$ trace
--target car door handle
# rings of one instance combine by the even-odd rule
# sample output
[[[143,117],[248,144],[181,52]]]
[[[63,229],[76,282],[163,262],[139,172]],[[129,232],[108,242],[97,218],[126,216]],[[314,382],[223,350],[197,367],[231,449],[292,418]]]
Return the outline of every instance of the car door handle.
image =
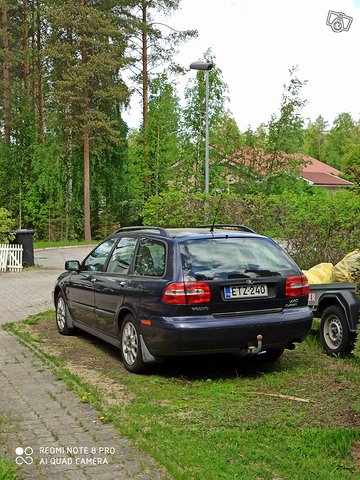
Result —
[[[125,281],[119,281],[117,282],[120,287],[125,287],[127,282]]]
[[[92,279],[91,277],[91,282],[94,283],[97,281],[97,278],[93,277]]]

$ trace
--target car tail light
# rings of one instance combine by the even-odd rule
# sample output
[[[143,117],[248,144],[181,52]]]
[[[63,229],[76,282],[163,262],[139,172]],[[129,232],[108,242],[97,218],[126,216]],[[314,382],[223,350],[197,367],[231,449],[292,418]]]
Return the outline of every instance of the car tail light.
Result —
[[[286,293],[285,291],[287,297],[296,297],[301,296],[308,295],[310,290],[307,278],[303,275],[299,276],[286,278],[286,282]]]
[[[208,284],[203,282],[175,282],[166,286],[163,292],[162,299],[164,304],[189,304],[206,303],[210,301],[211,296],[210,292],[210,288]]]

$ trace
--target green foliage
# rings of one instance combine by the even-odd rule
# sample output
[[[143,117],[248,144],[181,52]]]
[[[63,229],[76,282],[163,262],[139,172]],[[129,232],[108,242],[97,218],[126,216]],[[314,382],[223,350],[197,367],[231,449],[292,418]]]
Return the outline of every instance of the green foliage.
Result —
[[[293,67],[289,70],[290,76],[289,85],[284,85],[279,118],[273,115],[268,125],[268,136],[266,144],[265,151],[270,154],[270,158],[267,164],[267,180],[266,184],[269,192],[271,190],[274,177],[273,174],[283,170],[296,175],[300,170],[303,163],[299,158],[293,162],[287,154],[300,153],[303,142],[303,119],[300,113],[302,108],[307,104],[301,97],[301,89],[308,82],[299,80],[297,76],[297,67]]]
[[[297,76],[297,67],[293,67],[289,70],[290,76],[290,80],[288,85],[284,85],[279,118],[272,116],[268,126],[268,151],[275,154],[279,151],[289,153],[294,153],[299,152],[303,142],[303,120],[300,114],[302,108],[306,105],[306,101],[302,100],[300,96],[302,87],[308,82],[299,80]]]
[[[201,193],[191,194],[186,194],[178,190],[171,190],[158,196],[153,196],[145,203],[143,211],[143,218],[144,224],[150,225],[152,224],[171,227],[182,226],[194,226],[205,222],[209,212],[211,212],[214,199],[209,197],[210,203],[207,203],[206,195]]]
[[[346,154],[350,145],[357,142],[356,137],[358,133],[359,126],[357,126],[349,113],[341,113],[336,117],[332,128],[326,137],[323,151],[320,160],[336,168],[341,169],[344,155]]]
[[[11,232],[14,228],[14,222],[10,215],[10,212],[4,208],[0,208],[0,243],[8,243],[11,238]]]
[[[84,195],[85,136],[88,129],[90,152],[90,191],[91,223],[95,237],[102,237],[119,224],[125,225],[142,222],[142,206],[150,195],[174,195],[173,207],[177,213],[176,196],[204,191],[205,124],[205,72],[193,72],[185,92],[186,108],[180,108],[175,84],[169,81],[171,72],[182,70],[174,61],[173,54],[181,43],[197,34],[193,31],[175,31],[156,21],[157,13],[166,14],[181,7],[181,0],[155,0],[147,3],[137,0],[76,1],[70,0],[45,0],[29,2],[7,1],[8,13],[10,92],[10,141],[0,140],[0,205],[7,209],[20,227],[35,228],[36,238],[51,241],[82,238],[84,230],[83,209],[88,195]],[[311,189],[296,178],[301,162],[285,158],[282,152],[303,152],[342,167],[350,181],[360,182],[359,150],[360,140],[360,125],[345,112],[338,116],[329,132],[325,121],[321,116],[304,130],[301,110],[305,103],[300,96],[305,83],[297,78],[296,69],[290,69],[290,80],[285,87],[278,115],[256,129],[242,133],[227,108],[227,88],[214,55],[209,49],[204,55],[205,60],[215,65],[209,73],[210,161],[210,183],[212,191],[219,189],[230,195],[234,193],[260,201],[256,194],[280,195],[285,199],[294,194],[312,193]],[[130,90],[123,80],[123,73],[129,66],[140,69],[136,79],[150,91],[147,125],[129,133],[121,117],[121,111],[129,98]],[[188,211],[189,219],[197,223],[213,216],[215,209],[211,196],[205,201],[200,193],[196,198],[196,212]],[[244,146],[255,148],[252,164],[239,166],[229,164]],[[259,162],[259,147],[271,160],[266,177],[255,174],[253,167],[255,162]],[[148,76],[144,75],[142,59],[143,35],[148,38],[147,63]],[[168,66],[166,75],[154,75],[154,67],[159,64]],[[146,219],[155,207],[151,199],[144,209]],[[5,133],[5,110],[3,105],[0,114]],[[237,216],[226,211],[220,212],[223,217]],[[248,218],[249,212],[240,211],[241,217]],[[255,220],[264,225],[260,213]],[[186,219],[184,212],[179,212],[180,218]]]
[[[162,226],[193,226],[211,222],[241,224],[246,225],[258,232],[285,241],[288,250],[304,270],[321,262],[329,262],[336,263],[347,253],[357,248],[360,234],[360,208],[359,193],[355,191],[342,191],[330,195],[323,191],[312,191],[312,195],[303,191],[284,190],[281,194],[262,195],[256,194],[208,196],[201,194],[186,194],[179,191],[171,191],[158,196],[151,197],[145,204],[143,212],[144,224],[154,224]]]
[[[92,221],[93,231],[95,238],[103,238],[111,231],[118,227],[122,217],[122,214],[126,173],[125,166],[128,156],[128,147],[126,139],[127,127],[124,122],[119,121],[117,127],[118,134],[117,143],[111,142],[95,154],[92,159],[91,166],[92,186],[91,184],[92,207]]]
[[[360,143],[350,143],[345,154],[343,158],[343,166],[345,170],[349,167],[354,167],[352,166],[360,167]]]
[[[303,153],[319,160],[321,159],[324,147],[326,136],[326,132],[328,124],[321,115],[314,122],[310,122],[304,132],[304,142],[302,148]]]
[[[156,195],[167,189],[169,182],[176,176],[176,172],[172,166],[180,158],[180,139],[179,135],[180,125],[180,117],[179,100],[173,86],[168,80],[166,74],[161,74],[153,80],[151,87],[151,94],[149,104],[148,129],[147,133],[148,145],[148,156],[145,175],[148,179],[147,186],[147,194]]]
[[[344,255],[358,247],[358,241],[360,233],[360,204],[358,191],[341,191],[330,195],[322,191],[318,191],[313,195],[286,195],[282,209],[286,210],[281,214],[287,216],[282,218],[281,224],[284,234],[280,237],[288,239],[288,248],[303,269],[322,262],[338,263]]]
[[[149,163],[144,162],[144,148],[139,152],[139,137],[136,147],[127,153],[127,129],[121,119],[121,111],[129,99],[130,91],[123,79],[125,69],[132,65],[135,69],[142,55],[136,58],[133,40],[145,33],[150,41],[147,59],[149,73],[157,64],[170,65],[169,71],[181,70],[172,57],[179,44],[196,35],[195,31],[176,31],[164,24],[156,23],[156,13],[166,14],[180,7],[180,0],[156,0],[151,2],[106,0],[102,1],[45,0],[36,2],[13,1],[8,3],[9,52],[10,86],[10,133],[8,142],[0,141],[0,205],[8,209],[21,227],[35,228],[37,238],[52,241],[63,239],[76,239],[83,236],[84,220],[88,227],[88,215],[83,215],[84,209],[89,214],[88,201],[90,196],[91,222],[95,236],[102,236],[120,222],[127,223],[138,219],[145,194],[156,193],[165,188],[174,170],[169,168],[170,163],[177,158],[179,112],[174,87],[164,80],[155,79],[150,108]],[[90,163],[90,182],[83,170],[87,171]],[[144,182],[148,178],[149,191],[145,191]],[[141,16],[142,8],[146,14],[146,20]],[[143,81],[143,71],[137,80]],[[90,150],[90,161],[87,154],[88,145]],[[4,107],[0,114],[4,117]]]
[[[356,334],[356,341],[355,346],[353,352],[354,357],[356,358],[359,363],[360,363],[360,320],[357,325]]]
[[[360,132],[355,144],[355,140],[348,143],[346,151],[342,159],[342,168],[346,175],[346,178],[352,182],[360,184]]]
[[[221,148],[224,144],[224,131],[220,142],[219,130],[222,123],[226,130],[231,131],[231,144],[239,134],[226,109],[228,88],[222,77],[222,73],[210,49],[204,53],[205,62],[215,65],[210,72],[199,71],[194,72],[194,78],[190,79],[185,90],[185,98],[187,103],[183,111],[183,121],[182,130],[185,138],[183,160],[180,166],[183,180],[183,187],[195,192],[204,190],[205,125],[206,93],[206,74],[208,74],[209,84],[209,107],[208,111],[209,119],[209,142],[212,147],[210,151],[210,163],[214,157],[218,161],[219,155],[223,158],[228,152],[222,152]],[[210,176],[211,188],[215,187],[214,176]]]
[[[145,171],[143,152],[143,141],[141,133],[136,130],[131,130],[128,137],[128,153],[123,166],[123,178],[127,180],[121,182],[122,188],[122,192],[120,197],[121,203],[119,210],[120,220],[121,226],[141,223],[141,211],[145,196],[144,169]]]
[[[359,309],[358,316],[358,321],[356,333],[356,341],[355,346],[353,352],[353,354],[359,363],[360,363],[360,311]],[[357,284],[356,293],[360,300],[360,260],[358,263],[358,268],[355,272],[355,276],[354,281]]]
[[[185,73],[185,69],[175,61],[175,55],[178,51],[179,45],[197,36],[197,30],[175,30],[168,24],[163,21],[156,21],[155,15],[159,12],[162,18],[170,15],[175,10],[179,9],[181,0],[154,0],[145,2],[142,0],[131,0],[130,4],[135,7],[132,11],[132,15],[127,21],[132,20],[131,35],[129,42],[131,60],[134,68],[132,68],[132,80],[139,84],[143,84],[144,76],[144,59],[147,66],[146,69],[147,82],[151,88],[152,83],[151,72],[160,68],[177,75]],[[144,35],[145,33],[147,45],[152,47],[144,50]]]
[[[8,459],[1,456],[0,457],[0,480],[16,480],[16,478],[20,478],[18,476],[18,469],[16,465]]]
[[[68,139],[79,145],[82,144],[84,122],[88,123],[90,131],[90,139],[93,152],[110,140],[117,142],[118,133],[113,118],[118,112],[118,106],[123,104],[128,100],[129,92],[118,72],[127,63],[124,54],[126,46],[125,32],[120,27],[120,20],[114,12],[112,2],[87,2],[83,4],[70,0],[50,1],[47,10],[47,16],[50,27],[50,33],[47,40],[47,52],[51,57],[51,77],[53,88],[53,100],[61,119],[61,128]]]

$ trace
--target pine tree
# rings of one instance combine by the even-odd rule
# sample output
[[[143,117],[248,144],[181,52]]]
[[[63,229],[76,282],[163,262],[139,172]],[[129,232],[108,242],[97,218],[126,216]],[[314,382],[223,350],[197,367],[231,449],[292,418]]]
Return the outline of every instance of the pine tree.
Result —
[[[132,70],[133,74],[132,79],[137,85],[141,84],[142,109],[143,151],[145,170],[149,170],[148,155],[149,157],[148,132],[149,102],[149,91],[151,83],[151,73],[156,70],[160,65],[163,70],[165,66],[169,72],[183,72],[183,68],[174,61],[174,56],[177,50],[178,45],[198,35],[195,30],[177,31],[169,25],[162,22],[156,21],[155,16],[168,15],[179,8],[180,0],[135,0],[134,21],[132,24],[133,34],[130,40],[130,54],[132,58]],[[144,179],[145,189],[149,191],[149,176],[145,174]]]
[[[8,22],[8,15],[7,0],[2,0],[2,66],[3,74],[2,72],[3,88],[3,114],[4,136],[5,143],[10,146],[10,49],[9,45]]]
[[[53,60],[52,69],[52,79],[54,86],[54,106],[60,112],[61,128],[68,143],[67,149],[69,153],[82,144],[84,181],[84,235],[86,240],[91,240],[90,203],[90,156],[97,151],[108,141],[118,141],[118,132],[114,127],[114,111],[118,112],[117,106],[128,101],[129,92],[119,75],[119,70],[125,66],[124,52],[126,45],[126,37],[119,27],[119,15],[115,8],[119,2],[91,2],[87,0],[79,0],[77,4],[71,0],[50,1],[48,16],[52,34],[48,41],[48,51]]]

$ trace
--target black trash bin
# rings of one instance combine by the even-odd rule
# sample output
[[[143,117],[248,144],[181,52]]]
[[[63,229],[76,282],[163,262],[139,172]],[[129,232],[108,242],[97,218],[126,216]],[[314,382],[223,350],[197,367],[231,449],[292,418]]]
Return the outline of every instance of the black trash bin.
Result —
[[[23,246],[23,255],[22,266],[24,267],[33,266],[34,264],[33,236],[34,230],[21,229],[14,232],[16,237],[12,240],[11,244],[19,244]]]

